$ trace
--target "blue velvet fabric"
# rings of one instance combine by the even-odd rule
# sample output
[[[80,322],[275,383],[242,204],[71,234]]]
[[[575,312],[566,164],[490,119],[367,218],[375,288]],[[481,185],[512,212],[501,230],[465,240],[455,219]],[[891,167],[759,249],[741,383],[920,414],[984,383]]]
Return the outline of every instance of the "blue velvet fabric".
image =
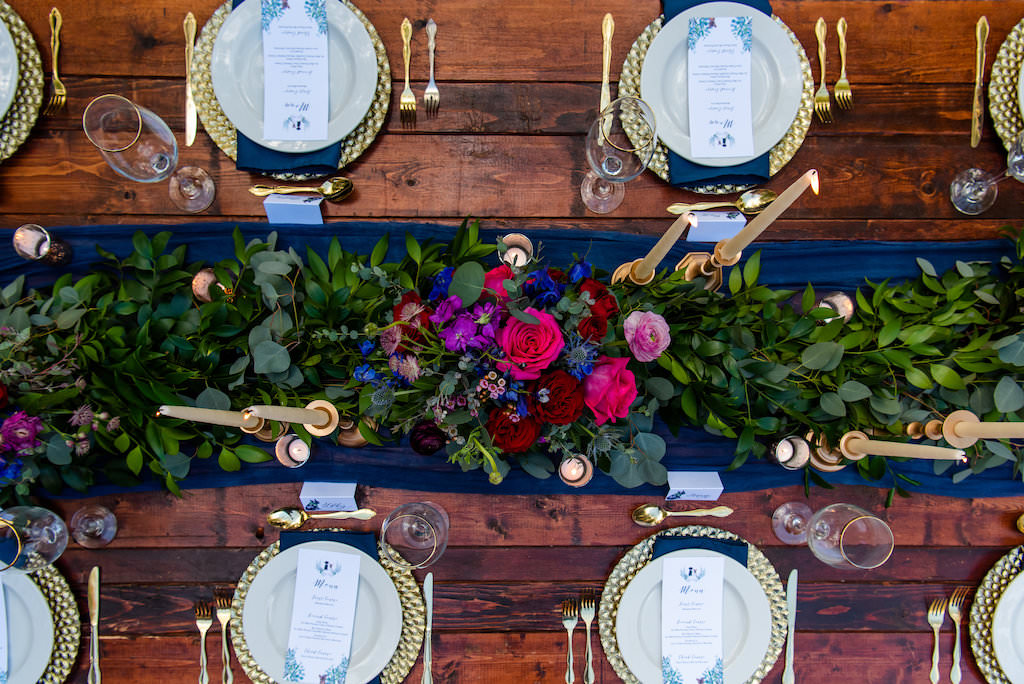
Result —
[[[212,487],[273,482],[352,481],[367,485],[416,490],[518,494],[585,493],[598,494],[646,494],[664,496],[667,488],[650,486],[627,490],[600,473],[582,490],[570,488],[554,477],[539,481],[515,467],[500,486],[492,486],[480,471],[462,474],[458,466],[447,463],[443,455],[419,456],[402,443],[352,450],[316,440],[310,462],[300,469],[286,469],[274,462],[244,465],[239,473],[220,472],[214,459],[194,462],[184,487]],[[927,258],[940,271],[953,267],[956,260],[994,260],[1014,254],[1012,242],[1001,240],[947,243],[854,241],[760,242],[744,253],[746,257],[762,252],[761,283],[775,288],[801,288],[810,281],[819,291],[830,289],[852,290],[865,281],[898,280],[920,275],[915,257]],[[99,226],[54,228],[76,251],[70,271],[83,275],[96,260],[96,244],[122,257],[131,253],[131,236],[137,229],[152,234],[166,229],[175,232],[169,246],[189,244],[188,260],[212,262],[232,255],[232,223],[203,223],[172,226]],[[696,429],[685,429],[673,438],[663,426],[657,426],[670,445],[663,462],[671,470],[719,470],[726,491],[751,491],[804,483],[804,473],[787,471],[772,463],[752,460],[736,471],[725,471],[733,458],[734,442]],[[453,233],[449,226],[406,223],[345,222],[318,226],[269,226],[265,223],[238,224],[246,239],[265,236],[272,229],[280,231],[279,246],[293,246],[303,255],[307,245],[325,255],[331,237],[336,235],[346,250],[368,255],[381,235],[390,234],[389,259],[398,260],[404,253],[404,233],[408,231],[421,240],[447,241]],[[626,260],[645,254],[655,242],[654,237],[580,230],[539,230],[529,233],[535,245],[542,244],[544,257],[551,265],[568,265],[577,253],[609,273]],[[902,485],[911,490],[964,497],[1024,495],[1024,483],[1012,477],[1010,464],[975,474],[955,486],[950,479],[957,466],[936,477],[929,461],[894,463],[892,468],[921,482],[921,486]],[[5,283],[23,272],[33,285],[50,284],[61,271],[21,260],[10,249],[0,250],[0,267]],[[861,484],[865,482],[852,467],[822,477],[833,483]],[[681,242],[674,246],[663,264],[674,264],[687,252],[712,246]],[[89,491],[98,494],[124,490],[101,484]],[[501,233],[482,229],[481,241],[494,241]],[[140,489],[159,489],[160,482],[148,482]],[[889,487],[894,483],[886,476],[877,486]]]

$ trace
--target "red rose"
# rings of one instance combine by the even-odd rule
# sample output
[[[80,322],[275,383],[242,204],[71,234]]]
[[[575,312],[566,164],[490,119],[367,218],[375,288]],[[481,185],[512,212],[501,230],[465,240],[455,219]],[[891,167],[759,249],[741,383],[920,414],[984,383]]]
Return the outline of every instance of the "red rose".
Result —
[[[509,295],[505,289],[503,283],[507,280],[514,280],[514,274],[511,268],[507,264],[503,264],[485,273],[484,289],[494,293],[495,297],[500,301],[508,299]]]
[[[562,270],[557,268],[550,267],[546,270],[548,275],[555,283],[565,283],[569,281],[566,275]]]
[[[544,375],[534,384],[530,399],[530,413],[541,421],[557,425],[567,425],[579,419],[584,407],[584,397],[579,381],[565,371],[556,370]]]
[[[8,405],[9,401],[8,395],[8,391],[6,387],[3,383],[0,383],[0,409],[4,408]]]
[[[538,421],[529,416],[514,416],[519,419],[514,422],[513,417],[506,409],[496,408],[489,415],[486,427],[494,446],[507,453],[522,453],[534,445],[540,435],[541,425]]]
[[[595,303],[589,307],[592,315],[601,317],[606,319],[619,312],[618,304],[614,296],[605,285],[591,278],[582,279],[579,290],[582,293],[586,292]]]
[[[582,338],[594,342],[600,342],[607,335],[608,321],[602,316],[594,315],[582,319],[578,325],[577,329]]]

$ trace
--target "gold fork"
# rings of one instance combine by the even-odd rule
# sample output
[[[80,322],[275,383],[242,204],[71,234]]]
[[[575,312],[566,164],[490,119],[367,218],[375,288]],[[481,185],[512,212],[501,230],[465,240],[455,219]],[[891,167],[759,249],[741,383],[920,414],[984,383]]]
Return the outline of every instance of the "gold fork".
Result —
[[[953,654],[953,664],[950,675],[952,684],[960,684],[962,677],[960,661],[961,659],[960,626],[962,615],[961,608],[969,592],[968,587],[959,587],[954,592],[949,600],[948,611],[949,615],[953,622],[955,627],[955,638]]]
[[[65,106],[67,93],[66,88],[59,78],[58,67],[58,56],[60,45],[60,32],[62,25],[62,17],[60,11],[54,6],[49,13],[49,23],[51,34],[52,78],[51,84],[53,91],[50,96],[43,113],[47,115],[54,113]]]
[[[587,661],[583,679],[584,684],[595,684],[595,672],[593,666],[593,656],[590,635],[591,625],[596,613],[595,599],[592,593],[588,591],[582,595],[580,605],[580,616],[584,621],[586,628],[586,655]]]
[[[414,126],[416,121],[416,99],[409,82],[410,74],[411,43],[412,27],[410,20],[406,17],[401,24],[401,32],[403,43],[403,54],[405,77],[405,86],[400,98],[400,118],[403,126]]]
[[[436,84],[434,74],[434,65],[437,25],[431,17],[426,24],[426,31],[428,39],[429,69],[429,80],[424,92],[424,104],[426,113],[428,117],[437,115],[439,108],[439,90]]]
[[[825,20],[819,16],[815,26],[815,32],[818,43],[818,53],[821,70],[821,84],[814,97],[814,110],[821,122],[827,124],[832,122],[831,108],[829,92],[825,82],[826,52],[825,40],[827,29]]]
[[[562,623],[568,634],[567,655],[567,668],[565,678],[566,684],[573,684],[575,680],[574,675],[574,667],[572,643],[572,633],[578,621],[578,610],[576,601],[572,599],[568,599],[563,602],[562,607]]]
[[[221,627],[222,649],[222,684],[232,684],[233,680],[233,675],[230,662],[230,653],[228,645],[228,623],[231,616],[231,602],[229,597],[218,594],[216,597],[216,615]]]
[[[201,635],[200,648],[200,665],[199,684],[208,684],[209,680],[207,669],[206,636],[208,631],[212,625],[212,618],[209,604],[205,602],[195,603],[196,625]]]
[[[837,32],[839,40],[839,47],[841,62],[841,72],[839,80],[835,83],[835,94],[837,105],[842,109],[852,109],[853,96],[851,87],[846,75],[846,53],[847,45],[846,40],[847,24],[845,17],[841,17],[837,24]]]
[[[928,623],[932,628],[934,635],[934,644],[932,658],[932,665],[929,676],[931,684],[938,684],[939,678],[938,664],[939,662],[939,631],[943,623],[947,603],[947,599],[943,598],[934,600],[930,606],[928,611],[927,618]]]

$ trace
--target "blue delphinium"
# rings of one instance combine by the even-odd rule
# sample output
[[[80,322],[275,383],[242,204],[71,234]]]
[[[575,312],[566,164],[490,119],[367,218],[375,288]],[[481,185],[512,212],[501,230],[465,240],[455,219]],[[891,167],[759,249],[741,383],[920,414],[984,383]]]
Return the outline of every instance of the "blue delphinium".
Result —
[[[452,276],[454,271],[454,267],[445,267],[434,277],[432,289],[427,299],[434,300],[441,299],[448,296],[448,290],[452,281]]]

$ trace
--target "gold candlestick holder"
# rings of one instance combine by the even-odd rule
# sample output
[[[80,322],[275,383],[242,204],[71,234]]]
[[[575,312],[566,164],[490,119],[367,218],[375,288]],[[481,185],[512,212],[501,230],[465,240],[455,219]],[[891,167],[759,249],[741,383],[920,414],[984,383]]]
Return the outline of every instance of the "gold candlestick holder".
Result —
[[[1019,439],[1024,438],[1024,423],[1018,422],[982,422],[980,418],[972,412],[967,410],[958,410],[949,414],[942,423],[941,430],[943,439],[954,448],[965,449],[973,445],[980,439]]]
[[[275,431],[273,422],[262,418],[258,418],[258,423],[250,428],[243,426],[240,429],[244,432],[253,436],[263,442],[273,442],[287,434],[290,428],[290,424],[286,422],[276,423],[280,427]]]
[[[730,258],[725,255],[724,250],[725,240],[717,242],[713,253],[701,252],[692,252],[684,256],[675,267],[676,271],[684,270],[684,276],[689,282],[699,277],[705,278],[705,290],[716,291],[721,288],[724,281],[723,274],[723,267],[732,266],[739,262],[742,252],[738,252]]]
[[[643,286],[648,284],[653,281],[655,274],[654,270],[645,278],[638,278],[636,275],[637,268],[643,260],[643,258],[639,258],[629,262],[625,263],[616,268],[612,275],[611,281],[614,283],[624,282],[628,279],[637,285]]]

